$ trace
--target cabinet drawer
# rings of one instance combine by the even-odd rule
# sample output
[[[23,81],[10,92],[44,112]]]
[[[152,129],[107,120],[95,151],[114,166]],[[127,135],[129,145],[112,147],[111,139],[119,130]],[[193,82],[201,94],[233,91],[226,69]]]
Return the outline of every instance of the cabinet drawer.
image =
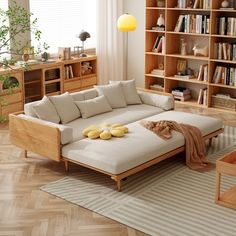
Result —
[[[24,110],[23,109],[23,104],[22,102],[18,102],[20,103],[10,104],[11,105],[2,106],[2,115],[8,115],[8,114],[20,111]]]
[[[75,90],[81,88],[81,83],[79,79],[78,81],[74,81],[68,82],[68,81],[64,83],[64,91]]]
[[[4,95],[3,98],[3,103],[7,104],[6,105],[14,103],[21,102],[23,101],[22,94],[23,93],[12,93],[14,94]]]
[[[94,85],[98,84],[97,83],[97,78],[95,77],[91,77],[89,78],[84,78],[80,81],[82,81],[82,87],[88,87]]]

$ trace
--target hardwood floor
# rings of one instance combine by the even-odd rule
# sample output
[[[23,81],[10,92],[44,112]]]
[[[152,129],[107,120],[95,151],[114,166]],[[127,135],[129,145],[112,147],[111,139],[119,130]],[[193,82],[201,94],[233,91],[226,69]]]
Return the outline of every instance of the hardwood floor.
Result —
[[[39,190],[39,187],[47,183],[60,179],[66,175],[63,164],[50,161],[32,153],[29,153],[30,158],[24,159],[22,150],[10,144],[9,139],[8,124],[1,124],[0,127],[0,235],[47,236],[67,236],[71,235],[82,236],[84,235],[89,236],[127,236],[140,236],[146,235],[142,233],[99,215],[88,210],[55,197]],[[188,108],[183,105],[177,105],[176,110],[179,110],[193,113],[207,115],[223,119],[226,125],[236,126],[236,114],[224,113],[222,112],[197,108]],[[72,172],[78,171],[79,166],[72,166]]]

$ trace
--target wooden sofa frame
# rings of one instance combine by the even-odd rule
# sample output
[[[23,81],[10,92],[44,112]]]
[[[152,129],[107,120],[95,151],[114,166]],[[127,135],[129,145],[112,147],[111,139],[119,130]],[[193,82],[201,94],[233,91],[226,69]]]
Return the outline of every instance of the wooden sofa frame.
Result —
[[[20,114],[25,114],[22,112],[11,114],[9,116],[9,125],[10,137],[11,143],[23,149],[25,158],[27,158],[27,152],[30,151],[38,154],[48,158],[55,161],[59,162],[63,161],[65,163],[65,167],[66,171],[69,171],[69,163],[71,162],[110,176],[116,182],[118,191],[122,190],[121,189],[121,183],[122,179],[141,171],[164,160],[177,154],[185,150],[185,145],[180,147],[142,164],[117,175],[107,172],[79,162],[71,160],[61,155],[61,135],[59,129],[56,127],[40,123],[17,116]],[[212,138],[217,136],[223,132],[223,128],[205,136],[204,137],[204,141],[209,139],[209,143],[211,146]],[[158,92],[159,95],[160,94],[168,96],[172,96],[172,95]],[[150,92],[149,90],[138,89],[142,91]],[[151,93],[158,93],[154,91],[153,91]]]

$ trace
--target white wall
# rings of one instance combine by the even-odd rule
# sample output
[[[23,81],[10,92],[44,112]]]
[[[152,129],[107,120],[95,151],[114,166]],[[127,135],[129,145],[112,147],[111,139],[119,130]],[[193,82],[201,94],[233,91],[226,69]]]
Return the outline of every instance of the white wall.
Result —
[[[136,78],[136,85],[139,87],[144,87],[144,71],[145,61],[144,62],[145,45],[145,0],[123,0],[124,4],[124,13],[128,13],[133,15],[136,17],[138,24],[136,31],[132,32],[129,33],[128,52],[128,79]]]

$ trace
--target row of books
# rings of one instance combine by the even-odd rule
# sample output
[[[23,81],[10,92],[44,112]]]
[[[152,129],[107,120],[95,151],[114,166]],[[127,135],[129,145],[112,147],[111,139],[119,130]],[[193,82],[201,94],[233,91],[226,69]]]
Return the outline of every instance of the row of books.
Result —
[[[187,101],[191,99],[191,93],[189,89],[184,87],[176,87],[172,89],[172,93],[175,100],[183,101]]]
[[[201,65],[199,69],[197,80],[202,81],[203,81],[207,82],[208,80],[208,65],[206,64],[202,65]]]
[[[193,6],[194,9],[210,9],[211,3],[211,1],[209,0],[195,0]]]
[[[236,36],[236,18],[234,17],[218,17],[216,21],[216,30],[217,34],[222,35]]]
[[[229,85],[232,86],[236,86],[236,68],[231,67],[217,66],[215,70],[214,75],[212,81],[212,83],[219,84]]]
[[[207,89],[206,88],[204,89],[200,89],[199,92],[198,99],[197,103],[201,105],[201,104],[205,106],[207,106],[207,98],[208,94],[207,93]]]
[[[155,41],[154,45],[153,46],[152,52],[159,53],[165,53],[165,36],[158,36]]]
[[[66,66],[64,67],[65,79],[69,79],[74,77],[73,70],[71,65]]]
[[[192,8],[197,9],[210,9],[210,0],[197,0],[193,1],[193,3]],[[181,8],[187,8],[188,5],[188,1],[186,0],[178,0],[178,7]]]
[[[209,34],[210,28],[210,19],[209,15],[193,15],[187,14],[189,15],[179,15],[179,17],[176,23],[176,25],[174,31],[177,32],[194,33],[205,34]]]
[[[221,43],[221,42],[219,43],[215,43],[214,46],[214,58],[216,59],[223,60],[227,60],[236,61],[236,44],[225,43]]]

